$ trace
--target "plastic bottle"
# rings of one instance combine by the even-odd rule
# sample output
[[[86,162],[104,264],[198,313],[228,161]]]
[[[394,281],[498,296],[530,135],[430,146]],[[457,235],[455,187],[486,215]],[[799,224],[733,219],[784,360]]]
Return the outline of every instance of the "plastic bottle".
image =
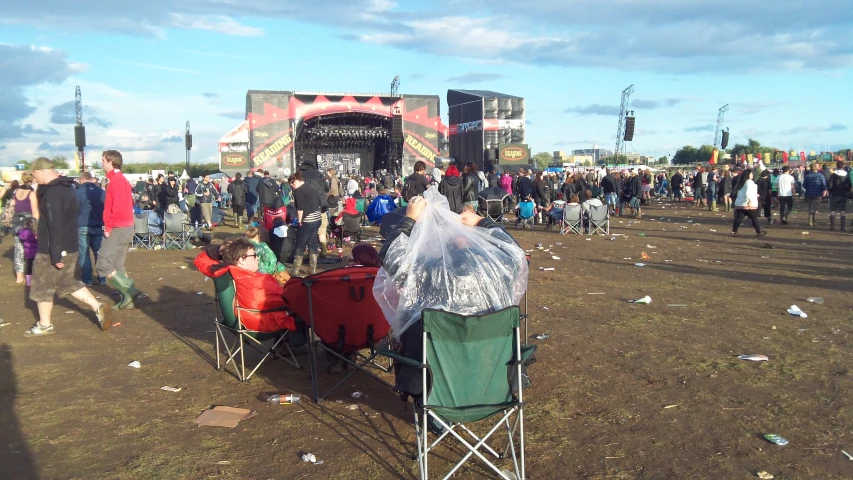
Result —
[[[824,299],[821,297],[808,297],[807,301],[813,303],[818,304],[822,304],[824,303]]]
[[[297,403],[301,401],[301,396],[297,394],[274,394],[267,397],[267,402],[273,404],[290,404]]]
[[[340,247],[338,247],[337,250],[339,255],[339,259],[343,259],[343,249]]]

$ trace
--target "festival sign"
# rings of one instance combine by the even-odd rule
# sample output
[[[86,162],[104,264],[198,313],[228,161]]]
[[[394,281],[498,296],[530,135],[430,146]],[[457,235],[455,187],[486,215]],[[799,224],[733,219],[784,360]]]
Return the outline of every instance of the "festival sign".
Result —
[[[530,159],[530,150],[528,144],[503,144],[499,146],[499,164],[503,165],[508,164],[528,164]]]
[[[239,170],[241,171],[246,170],[249,163],[249,151],[244,152],[220,152],[220,159],[221,171],[232,170]]]

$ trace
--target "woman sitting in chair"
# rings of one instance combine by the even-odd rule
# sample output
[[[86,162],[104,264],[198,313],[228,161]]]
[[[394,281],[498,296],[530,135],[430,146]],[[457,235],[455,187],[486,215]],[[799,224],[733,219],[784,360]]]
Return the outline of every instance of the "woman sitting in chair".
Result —
[[[558,224],[561,222],[566,204],[562,192],[558,192],[555,201],[551,203],[545,211],[547,218],[547,223],[546,228],[550,229],[554,224]]]
[[[282,295],[285,283],[292,280],[285,270],[276,276],[258,272],[258,260],[255,248],[246,238],[238,238],[227,242],[221,246],[213,246],[203,250],[194,261],[195,266],[206,276],[215,278],[227,272],[233,277],[236,291],[236,302],[241,308],[260,311],[282,308],[288,305]],[[275,332],[285,329],[292,331],[296,329],[295,319],[288,310],[281,310],[258,312],[241,311],[240,319],[246,328],[260,332]]]

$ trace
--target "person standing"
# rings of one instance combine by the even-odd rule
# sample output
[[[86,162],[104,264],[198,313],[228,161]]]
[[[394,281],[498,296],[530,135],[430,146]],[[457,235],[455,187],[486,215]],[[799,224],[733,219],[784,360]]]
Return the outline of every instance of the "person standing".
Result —
[[[605,169],[605,174],[600,183],[601,188],[603,192],[608,210],[611,215],[615,215],[617,203],[618,194],[616,178],[609,169]]]
[[[212,231],[214,225],[212,221],[213,215],[213,202],[219,200],[218,192],[210,181],[210,174],[205,174],[201,183],[198,184],[195,192],[196,200],[200,207],[202,217]]]
[[[414,163],[414,173],[408,176],[403,191],[403,199],[407,202],[413,197],[422,195],[429,188],[430,182],[425,175],[426,163],[420,160]]]
[[[788,223],[787,219],[793,207],[793,195],[797,194],[796,190],[794,177],[790,173],[790,167],[785,165],[782,170],[782,174],[778,176],[777,183],[777,192],[780,209],[780,219],[782,224],[787,225]]]
[[[20,186],[14,190],[11,197],[12,209],[11,227],[13,232],[22,227],[25,219],[32,217],[39,220],[39,209],[37,196],[32,187],[33,179],[33,174],[29,172],[23,172],[21,179]],[[13,258],[14,268],[16,275],[16,283],[23,283],[25,279],[26,262],[24,248],[17,235],[14,235],[14,249]]]
[[[309,250],[309,274],[316,273],[319,246],[318,235],[322,220],[320,198],[315,188],[305,182],[302,171],[296,171],[288,180],[292,188],[294,201],[297,212],[297,227],[292,275],[299,276],[306,245]]]
[[[103,211],[104,237],[96,266],[99,277],[106,278],[106,283],[120,292],[120,301],[110,308],[115,309],[134,309],[133,299],[141,293],[135,288],[135,282],[126,275],[125,264],[127,249],[133,238],[133,200],[130,185],[121,171],[123,160],[121,153],[116,150],[107,150],[102,153],[102,166],[108,181]]]
[[[722,195],[724,206],[724,211],[728,212],[732,210],[732,191],[733,183],[732,174],[731,169],[725,168],[720,181],[720,187]]]
[[[262,207],[271,208],[279,194],[279,187],[277,182],[270,177],[269,171],[263,171],[263,177],[257,187],[259,203]]]
[[[747,169],[739,176],[737,188],[737,196],[735,202],[735,214],[731,236],[739,236],[738,231],[740,225],[744,217],[749,217],[756,232],[756,236],[761,236],[767,233],[760,228],[758,221],[758,210],[759,200],[758,187],[752,179],[753,173],[752,169]]]
[[[261,180],[250,171],[249,171],[244,179],[244,181],[247,187],[246,200],[246,204],[247,218],[250,218],[254,216],[257,210],[256,205],[258,202],[258,187]]]
[[[773,196],[770,170],[766,170],[761,171],[757,184],[759,203],[763,211],[763,215],[771,226],[774,223],[772,217],[772,204]],[[742,185],[740,178],[745,173],[741,173],[739,177],[737,185]],[[736,190],[733,195],[737,196],[738,192]]]
[[[816,216],[818,207],[822,199],[827,196],[827,188],[826,177],[819,170],[817,162],[810,164],[809,170],[803,177],[802,185],[804,190],[804,197],[807,202],[809,215],[808,226],[816,226]]]
[[[95,255],[96,263],[103,238],[104,223],[103,218],[105,195],[104,191],[87,170],[80,174],[79,179],[80,183],[76,190],[78,210],[77,224],[78,228],[78,261],[81,271],[81,279],[84,285],[88,287],[93,284],[91,255]],[[99,284],[105,284],[105,278],[99,277]]]
[[[716,212],[718,211],[717,204],[717,188],[719,180],[719,176],[716,165],[712,165],[707,175],[707,184],[706,191],[709,211]]]
[[[677,171],[671,178],[670,184],[671,188],[672,196],[675,202],[680,202],[682,199],[682,192],[684,180],[681,170],[677,170]]]
[[[846,231],[846,207],[848,196],[853,188],[849,172],[845,170],[845,162],[839,159],[836,164],[836,170],[829,176],[828,187],[830,203],[830,230],[835,230],[835,217],[840,216],[840,231]]]
[[[242,179],[242,176],[239,172],[235,174],[234,181],[231,182],[228,187],[228,191],[231,196],[232,211],[235,219],[235,227],[242,230],[243,222],[243,217],[246,208],[248,187]]]
[[[38,249],[33,264],[33,273],[30,299],[37,303],[38,313],[38,320],[31,328],[24,332],[24,337],[36,337],[54,335],[55,330],[51,322],[54,295],[62,296],[69,295],[90,306],[95,313],[99,324],[102,330],[108,330],[112,324],[110,313],[104,304],[98,301],[82,283],[74,278],[74,265],[77,261],[78,249],[78,236],[74,234],[77,229],[78,207],[72,179],[64,176],[60,176],[49,159],[40,156],[32,164],[33,174],[40,187],[38,191],[40,220],[38,224]],[[129,194],[130,186],[125,179]],[[126,245],[122,248],[126,251]]]

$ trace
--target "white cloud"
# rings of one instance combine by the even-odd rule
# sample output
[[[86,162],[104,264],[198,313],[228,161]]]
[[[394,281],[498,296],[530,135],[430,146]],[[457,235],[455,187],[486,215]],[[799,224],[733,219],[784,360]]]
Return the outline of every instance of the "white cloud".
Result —
[[[211,31],[227,35],[240,36],[260,36],[265,34],[264,29],[243,25],[228,17],[224,16],[208,16],[200,17],[175,13],[170,15],[170,25],[180,29],[193,30],[202,30]]]

